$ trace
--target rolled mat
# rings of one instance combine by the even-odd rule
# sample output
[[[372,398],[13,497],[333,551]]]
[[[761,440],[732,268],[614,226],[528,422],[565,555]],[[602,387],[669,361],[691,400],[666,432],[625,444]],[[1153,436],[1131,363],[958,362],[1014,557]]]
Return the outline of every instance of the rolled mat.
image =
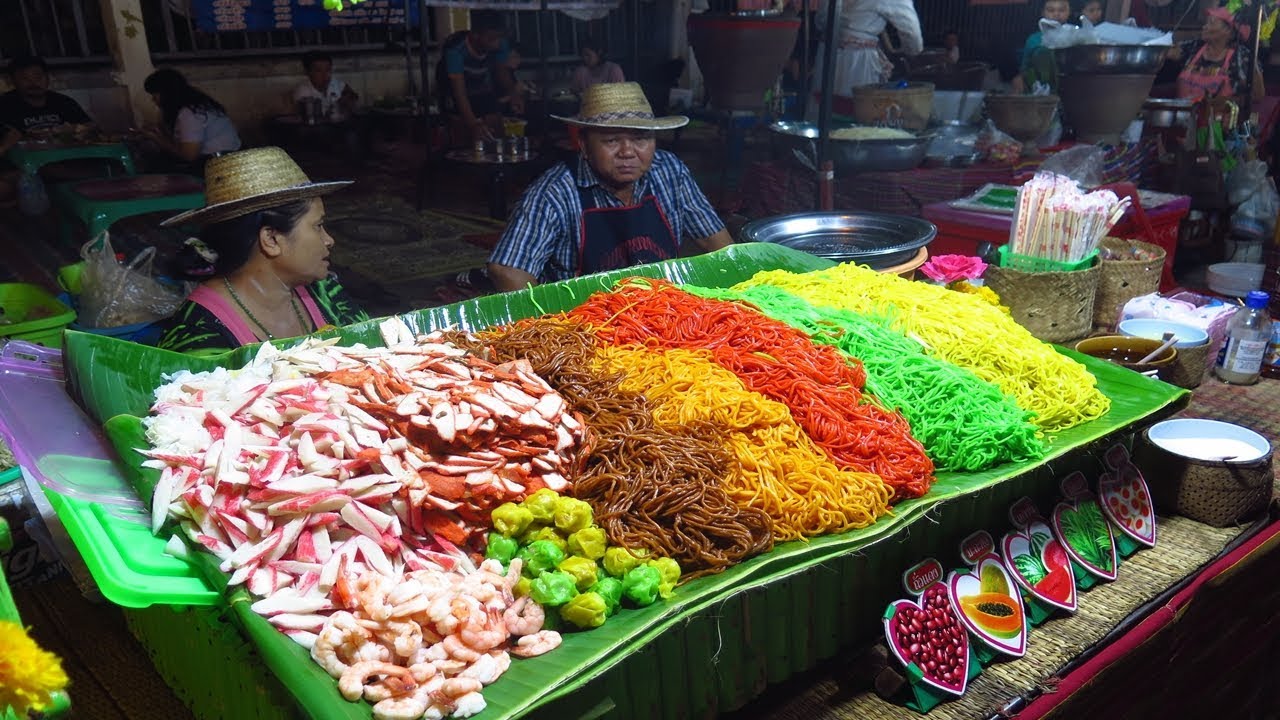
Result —
[[[1158,290],[1166,254],[1164,249],[1156,245],[1140,241],[1108,237],[1101,242],[1103,253],[1130,259],[1103,259],[1100,264],[1100,273],[1093,317],[1094,326],[1110,329],[1114,328],[1123,305],[1133,298],[1152,293]],[[1137,254],[1148,259],[1133,259]]]
[[[1003,304],[1009,307],[1014,320],[1027,329],[1034,337],[1047,342],[1058,342],[1087,336],[1092,328],[1095,301],[1101,269],[1096,262],[1091,268],[1074,271],[1027,272],[992,265],[988,268],[984,277],[987,285],[998,294]]]

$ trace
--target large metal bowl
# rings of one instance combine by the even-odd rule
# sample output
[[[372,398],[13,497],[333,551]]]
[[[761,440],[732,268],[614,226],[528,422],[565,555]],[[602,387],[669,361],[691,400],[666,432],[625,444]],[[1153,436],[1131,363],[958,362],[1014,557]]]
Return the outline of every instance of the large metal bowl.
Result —
[[[1153,74],[1158,71],[1169,48],[1165,46],[1123,45],[1078,45],[1055,50],[1057,69],[1060,74]]]
[[[828,144],[836,171],[843,174],[876,171],[898,171],[916,168],[924,161],[932,133],[919,133],[910,138],[877,140],[843,140],[832,138]],[[813,123],[789,122],[776,122],[768,127],[772,135],[774,159],[798,164],[809,169],[815,168],[819,127]],[[832,125],[832,131],[859,126],[849,124]]]
[[[936,226],[921,218],[880,213],[844,212],[808,212],[771,217],[750,222],[741,229],[739,240],[745,242],[770,242],[839,262],[855,261],[877,269],[892,267],[910,259],[936,236]]]

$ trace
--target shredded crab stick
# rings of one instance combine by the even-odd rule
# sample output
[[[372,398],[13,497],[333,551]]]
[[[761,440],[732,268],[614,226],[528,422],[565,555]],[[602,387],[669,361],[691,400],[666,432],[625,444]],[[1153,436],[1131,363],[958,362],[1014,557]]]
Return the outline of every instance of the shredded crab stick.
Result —
[[[252,608],[301,644],[312,648],[340,610],[365,609],[364,624],[390,622],[435,597],[414,595],[409,579],[435,589],[475,570],[464,549],[478,544],[492,508],[544,487],[564,490],[585,430],[561,398],[524,361],[491,364],[433,336],[414,338],[399,320],[383,326],[388,348],[338,347],[331,341],[309,340],[286,352],[265,343],[254,361],[241,370],[178,374],[158,390],[153,414],[144,420],[152,449],[140,450],[162,473],[152,498],[153,530],[159,534],[167,518],[176,520],[186,536],[222,560],[221,569],[259,598]],[[451,673],[437,666],[445,684],[422,696],[428,703],[418,715],[471,714],[484,705],[472,683],[449,683]],[[409,689],[429,682],[367,669],[365,680],[385,688],[397,702],[374,714],[383,720],[407,716]],[[512,647],[517,654],[534,655],[559,643],[542,636]],[[397,648],[419,636],[413,624],[400,623],[388,636]],[[510,587],[483,613],[504,612]],[[397,600],[369,609],[382,588]],[[387,661],[375,647],[366,660]],[[480,659],[460,649],[470,667]],[[477,630],[478,615],[466,627]]]

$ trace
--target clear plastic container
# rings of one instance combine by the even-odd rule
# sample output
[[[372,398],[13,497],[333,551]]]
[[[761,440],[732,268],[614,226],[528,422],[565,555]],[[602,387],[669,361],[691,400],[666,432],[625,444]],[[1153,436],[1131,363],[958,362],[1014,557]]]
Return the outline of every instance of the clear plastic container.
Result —
[[[1245,307],[1237,311],[1228,323],[1227,342],[1214,369],[1214,374],[1225,383],[1240,385],[1250,385],[1258,382],[1272,330],[1271,322],[1267,309],[1270,294],[1260,291],[1252,291],[1247,294]]]

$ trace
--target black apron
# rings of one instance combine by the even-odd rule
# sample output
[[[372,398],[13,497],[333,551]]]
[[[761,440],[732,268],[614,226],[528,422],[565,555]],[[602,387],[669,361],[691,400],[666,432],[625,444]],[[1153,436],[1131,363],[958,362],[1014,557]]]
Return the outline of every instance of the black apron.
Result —
[[[581,214],[577,275],[583,275],[607,271],[674,258],[678,255],[678,241],[655,195],[649,194],[641,198],[639,204],[620,207],[597,207],[591,188],[578,187],[583,210]]]

